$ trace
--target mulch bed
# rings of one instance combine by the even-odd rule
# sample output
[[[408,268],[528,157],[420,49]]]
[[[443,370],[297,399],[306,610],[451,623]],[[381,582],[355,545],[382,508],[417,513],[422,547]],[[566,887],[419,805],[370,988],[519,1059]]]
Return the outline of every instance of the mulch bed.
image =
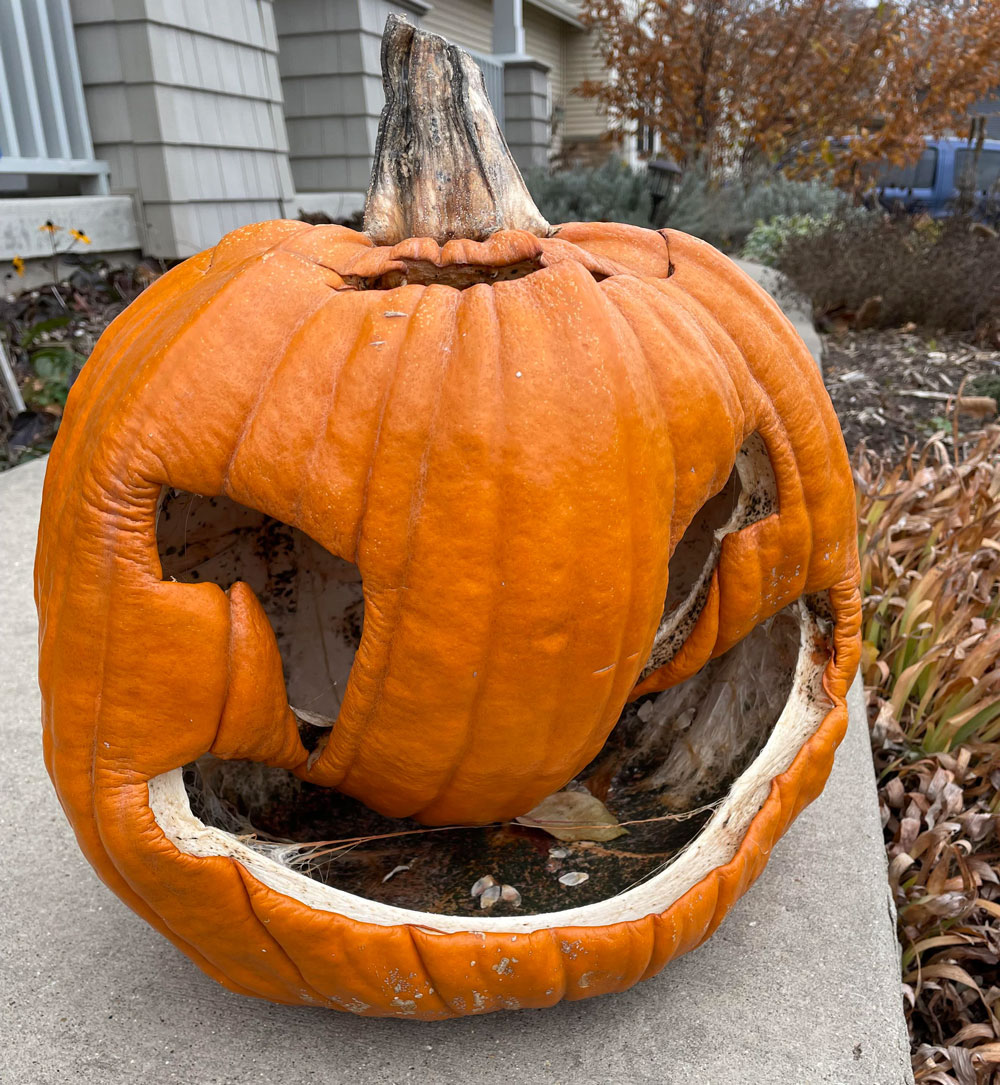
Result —
[[[832,333],[824,335],[824,375],[828,392],[839,416],[849,451],[863,442],[870,450],[883,454],[900,455],[910,446],[922,444],[937,432],[952,434],[955,399],[961,389],[962,397],[1000,398],[1000,351],[982,349],[952,337],[931,338],[910,329]],[[961,434],[980,428],[993,414],[980,404],[978,412],[961,411],[957,420]]]
[[[104,330],[163,270],[143,262],[133,267],[111,268],[100,260],[80,265],[67,280],[28,290],[15,290],[0,297],[0,335],[28,409],[15,417],[4,391],[0,388],[0,471],[47,452],[58,428],[65,394]],[[69,371],[55,379],[39,377],[38,352],[62,351]]]

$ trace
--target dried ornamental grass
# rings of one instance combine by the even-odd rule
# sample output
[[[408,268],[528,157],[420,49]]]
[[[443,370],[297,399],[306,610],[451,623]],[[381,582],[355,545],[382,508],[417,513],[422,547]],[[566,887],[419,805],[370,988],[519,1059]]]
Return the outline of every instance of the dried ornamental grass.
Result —
[[[1000,887],[998,883],[1000,786],[1000,427],[984,431],[976,442],[960,442],[954,456],[939,437],[895,467],[861,451],[857,464],[863,590],[865,594],[863,670],[868,696],[892,891],[898,912],[904,988],[917,1081],[965,1085],[1000,1082]]]

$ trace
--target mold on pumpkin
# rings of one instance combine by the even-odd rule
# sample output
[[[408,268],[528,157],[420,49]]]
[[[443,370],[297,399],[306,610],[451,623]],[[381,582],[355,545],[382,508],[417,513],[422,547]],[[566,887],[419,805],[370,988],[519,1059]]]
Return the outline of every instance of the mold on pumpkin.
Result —
[[[85,854],[108,885],[211,975],[239,992],[366,1013],[435,1018],[582,998],[627,987],[706,938],[761,870],[775,840],[824,783],[847,719],[843,699],[857,662],[859,609],[852,481],[838,424],[810,356],[774,303],[727,259],[693,237],[611,224],[545,224],[510,160],[470,57],[393,19],[384,38],[387,99],[364,232],[281,221],[240,229],[155,282],[106,332],[73,390],[47,472],[36,571],[46,765]],[[602,802],[626,835],[587,845],[511,821],[566,787]],[[469,888],[488,874],[495,881],[475,897]]]

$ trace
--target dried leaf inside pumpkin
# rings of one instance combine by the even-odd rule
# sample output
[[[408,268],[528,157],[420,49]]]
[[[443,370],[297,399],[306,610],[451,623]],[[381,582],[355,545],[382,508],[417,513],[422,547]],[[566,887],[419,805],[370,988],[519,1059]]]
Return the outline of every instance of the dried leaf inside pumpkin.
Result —
[[[583,840],[605,842],[626,834],[627,830],[620,826],[614,816],[600,800],[586,791],[562,791],[549,796],[527,813],[514,819],[517,823],[529,827],[541,829],[560,841],[579,841]]]

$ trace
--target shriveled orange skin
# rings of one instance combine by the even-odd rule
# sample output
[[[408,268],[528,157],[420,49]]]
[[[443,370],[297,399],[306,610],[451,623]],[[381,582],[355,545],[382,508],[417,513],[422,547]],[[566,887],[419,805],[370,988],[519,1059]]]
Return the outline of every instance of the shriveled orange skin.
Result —
[[[550,240],[512,231],[482,243],[415,240],[382,250],[347,229],[278,222],[242,229],[162,277],[107,330],[73,391],[47,473],[36,566],[46,766],[87,857],[114,891],[214,977],[233,989],[285,1002],[312,1002],[374,1014],[434,1017],[553,1002],[625,988],[704,939],[762,868],[773,842],[824,783],[846,722],[843,695],[857,663],[858,606],[853,487],[839,427],[811,357],[775,304],[727,259],[692,237],[605,224],[567,224]],[[735,857],[660,915],[605,927],[521,934],[436,934],[421,928],[369,926],[309,908],[264,887],[232,860],[187,857],[165,838],[148,809],[147,780],[205,754],[258,758],[355,795],[382,813],[437,823],[498,820],[522,812],[563,784],[596,754],[630,695],[681,680],[797,596],[831,589],[837,650],[824,679],[833,709],[772,792]],[[273,634],[250,591],[161,581],[154,516],[162,486],[227,496],[299,528],[362,571],[365,595],[364,633],[331,742],[310,768],[288,709]],[[635,689],[662,611],[670,553],[692,516],[727,479],[742,442],[756,430],[765,439],[778,482],[779,511],[725,540],[711,597],[684,651]],[[459,290],[443,285],[358,290],[385,273],[417,266],[501,266],[534,259],[543,269],[517,280]],[[421,1000],[395,990],[389,976],[408,976]],[[511,973],[492,964],[517,956]]]

